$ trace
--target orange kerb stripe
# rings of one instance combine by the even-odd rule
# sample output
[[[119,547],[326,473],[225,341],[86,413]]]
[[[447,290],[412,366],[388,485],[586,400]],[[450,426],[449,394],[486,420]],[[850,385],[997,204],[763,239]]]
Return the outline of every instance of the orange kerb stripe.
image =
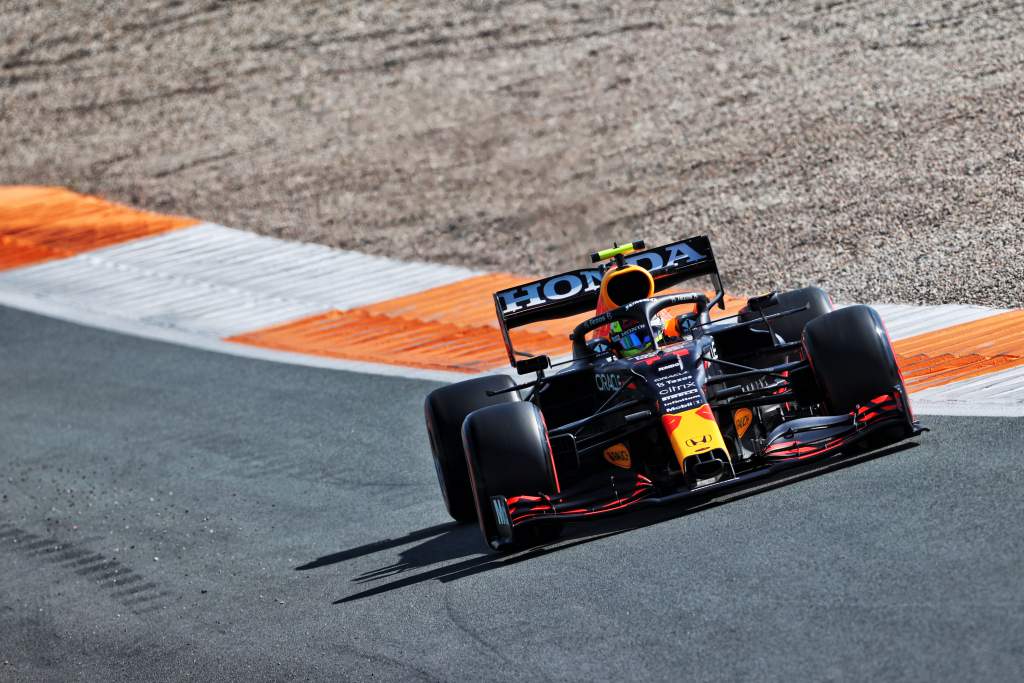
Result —
[[[373,315],[417,321],[444,323],[461,327],[492,326],[496,328],[496,313],[492,296],[493,292],[520,284],[530,279],[506,273],[493,273],[468,278],[457,282],[363,307],[359,309]]]
[[[402,365],[430,369],[473,373],[496,369],[509,364],[498,327],[492,292],[530,281],[530,277],[501,273],[482,275],[414,294],[347,311],[333,311],[232,337],[229,341],[281,350],[321,355],[336,358]],[[568,335],[574,325],[593,313],[552,321],[543,321],[510,332],[516,350],[537,354],[564,355],[570,351]],[[745,300],[729,296],[724,316],[737,311]]]
[[[498,368],[508,363],[498,328],[490,326],[461,326],[429,321],[412,322],[408,319],[371,314],[362,309],[346,311],[332,311],[282,325],[232,337],[227,340],[262,347],[348,359],[440,370],[474,373]],[[536,353],[566,351],[566,341],[541,333],[517,332],[516,343]]]
[[[340,358],[452,371],[479,372],[503,367],[507,361],[496,323],[492,292],[522,283],[530,278],[503,273],[478,276],[430,290],[344,312],[334,311],[233,337],[231,341],[277,349]],[[909,389],[916,391],[1024,365],[1024,311],[1014,311],[897,341],[894,346]],[[517,350],[561,356],[569,351],[568,332],[574,324],[587,317],[586,313],[573,318],[539,323],[511,333]],[[736,313],[745,300],[729,296],[724,316]]]
[[[146,212],[111,203],[96,197],[78,194],[62,188],[29,186],[0,186],[0,270],[28,265],[58,258],[64,258],[86,251],[197,224],[197,220]]]
[[[913,392],[1024,365],[1024,311],[1017,310],[895,341],[893,345],[908,388]]]

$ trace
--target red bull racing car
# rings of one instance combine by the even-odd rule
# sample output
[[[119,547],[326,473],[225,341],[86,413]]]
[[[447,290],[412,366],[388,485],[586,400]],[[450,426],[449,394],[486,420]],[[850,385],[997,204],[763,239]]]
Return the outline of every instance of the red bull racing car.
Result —
[[[500,552],[551,540],[565,521],[596,517],[648,505],[697,502],[792,468],[890,445],[919,433],[883,322],[873,308],[858,305],[834,310],[828,294],[814,287],[750,298],[738,314],[712,320],[712,309],[724,307],[724,291],[709,239],[699,236],[649,250],[640,241],[591,255],[595,267],[568,272],[494,293],[494,303],[510,361],[520,374],[537,373],[534,380],[522,383],[503,373],[457,383],[432,391],[425,403],[427,428],[442,494],[451,517],[460,522],[478,522],[487,543]],[[562,362],[514,349],[509,330],[536,322],[584,314],[594,312],[570,331],[571,357]],[[699,277],[710,278],[715,293],[678,291],[680,283]]]

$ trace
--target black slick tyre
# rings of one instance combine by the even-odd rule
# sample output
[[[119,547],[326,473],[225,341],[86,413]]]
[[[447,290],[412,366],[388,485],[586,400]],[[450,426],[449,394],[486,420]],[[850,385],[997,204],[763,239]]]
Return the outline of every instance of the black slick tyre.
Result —
[[[476,509],[463,449],[462,428],[466,416],[478,409],[490,406],[515,403],[520,401],[519,391],[511,391],[488,397],[487,392],[505,390],[515,386],[514,380],[508,375],[494,375],[452,384],[435,390],[428,395],[424,405],[426,425],[436,472],[447,510],[453,519],[461,523],[468,523],[476,520]]]
[[[895,387],[903,388],[902,381],[891,345],[879,314],[871,307],[860,305],[837,310],[810,321],[803,332],[803,348],[823,397],[825,406],[830,414],[838,415],[850,412],[855,408],[883,394],[891,393]]]
[[[470,474],[481,531],[491,547],[500,550],[509,550],[553,539],[558,533],[559,525],[555,523],[532,523],[517,530],[515,539],[510,543],[502,543],[497,530],[497,524],[491,496],[504,496],[552,494],[557,492],[557,478],[546,428],[540,410],[530,402],[519,402],[483,408],[469,415],[463,425],[463,438],[467,464]]]

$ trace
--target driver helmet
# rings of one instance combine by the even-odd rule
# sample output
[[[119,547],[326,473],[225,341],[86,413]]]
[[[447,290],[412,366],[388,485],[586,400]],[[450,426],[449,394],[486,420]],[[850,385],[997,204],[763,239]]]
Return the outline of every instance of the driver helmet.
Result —
[[[638,300],[650,298],[654,295],[655,289],[654,279],[649,271],[637,265],[621,265],[607,271],[602,278],[597,310],[599,314]],[[664,334],[664,324],[660,316],[656,315],[651,320],[650,334],[642,322],[614,321],[596,331],[596,335],[607,338],[613,351],[623,358],[629,358],[640,355],[652,348],[655,342],[660,342]]]
[[[665,325],[659,313],[651,318],[651,324],[649,332],[642,323],[629,324],[628,322],[624,325],[622,321],[613,321],[609,326],[609,341],[613,349],[623,358],[632,358],[642,354],[652,349],[655,342],[661,342],[664,336]]]

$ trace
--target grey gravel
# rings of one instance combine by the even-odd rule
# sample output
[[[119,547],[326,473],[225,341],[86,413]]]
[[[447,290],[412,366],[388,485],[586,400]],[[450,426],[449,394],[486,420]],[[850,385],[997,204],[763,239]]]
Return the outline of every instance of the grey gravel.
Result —
[[[1024,264],[1024,117],[1024,5],[1018,2],[625,2],[423,2],[408,0],[374,3],[109,2],[41,3],[11,0],[0,3],[0,182],[61,184],[150,208],[192,215],[269,234],[380,253],[531,273],[578,266],[587,252],[617,239],[663,240],[705,231],[713,236],[731,287],[746,293],[818,282],[845,300],[1021,305]]]

